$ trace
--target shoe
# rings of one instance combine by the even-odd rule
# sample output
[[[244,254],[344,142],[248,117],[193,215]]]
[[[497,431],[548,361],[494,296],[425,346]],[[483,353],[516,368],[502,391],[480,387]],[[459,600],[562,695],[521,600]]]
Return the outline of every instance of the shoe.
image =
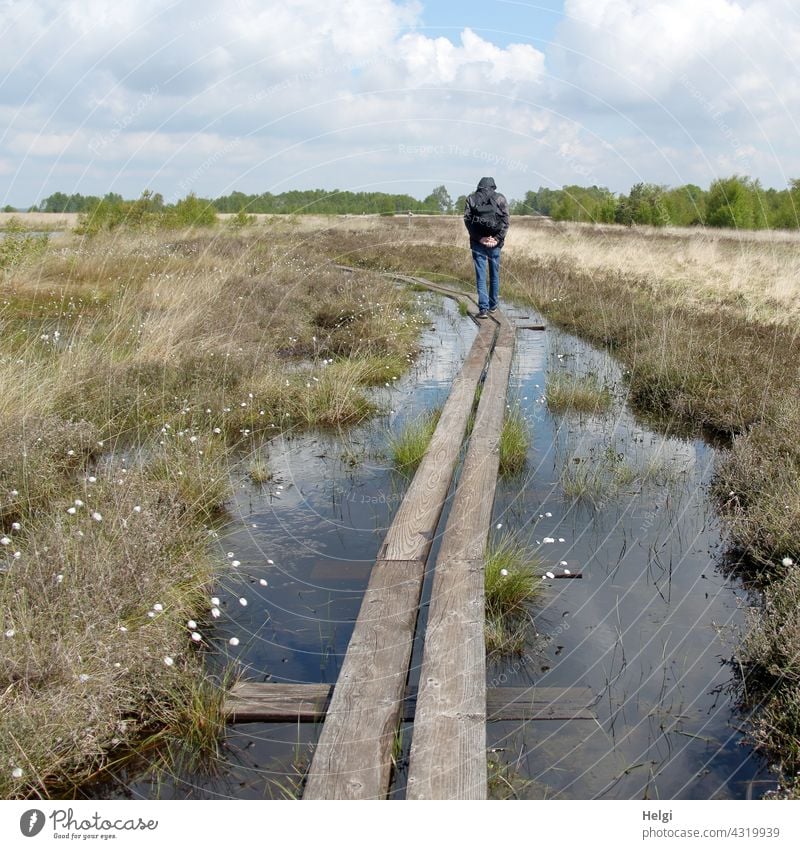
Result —
[[[479,319],[484,319],[488,318],[489,313],[485,310],[480,310],[477,315],[478,320]]]
[[[493,314],[496,313],[498,308],[496,307],[494,308],[489,308],[488,312],[489,314]]]

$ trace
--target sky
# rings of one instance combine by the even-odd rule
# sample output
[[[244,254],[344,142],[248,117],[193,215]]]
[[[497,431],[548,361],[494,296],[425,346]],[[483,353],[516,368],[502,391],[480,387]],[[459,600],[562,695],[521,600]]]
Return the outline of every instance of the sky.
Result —
[[[636,182],[709,185],[713,179],[739,173],[780,189],[800,173],[800,5],[792,0],[568,0],[536,3],[525,0],[226,0],[0,0],[0,205],[27,207],[55,191],[136,196],[149,187],[172,202],[192,191],[201,196],[317,188],[408,193],[421,198],[443,183],[454,197],[473,190],[481,176],[492,176],[508,198],[521,198],[530,188],[594,184],[625,192]]]

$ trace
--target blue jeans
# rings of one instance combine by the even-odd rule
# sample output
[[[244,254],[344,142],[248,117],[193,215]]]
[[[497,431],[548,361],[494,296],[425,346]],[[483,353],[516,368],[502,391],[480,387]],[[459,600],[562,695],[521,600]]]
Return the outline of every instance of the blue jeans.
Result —
[[[491,248],[477,242],[471,242],[471,248],[475,269],[478,300],[479,310],[495,309],[498,305],[499,297],[500,246]],[[487,261],[489,269],[489,285],[487,293]]]

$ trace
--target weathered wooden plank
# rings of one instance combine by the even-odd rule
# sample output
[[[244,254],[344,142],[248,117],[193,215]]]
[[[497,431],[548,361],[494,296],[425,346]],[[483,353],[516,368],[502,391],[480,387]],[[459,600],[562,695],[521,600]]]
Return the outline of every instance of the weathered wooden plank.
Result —
[[[483,560],[443,560],[439,557],[436,565],[435,582],[426,631],[424,655],[412,738],[407,793],[408,799],[486,799],[486,710],[484,624]]]
[[[392,743],[401,715],[425,562],[453,476],[475,392],[495,336],[494,327],[481,327],[451,390],[426,453],[386,535],[357,620],[306,781],[304,798],[352,799],[385,798],[390,781]]]
[[[529,330],[536,331],[542,331],[547,330],[546,325],[540,324],[521,324],[517,325],[517,329]]]
[[[373,566],[372,562],[332,560],[320,560],[313,566],[308,576],[308,580],[312,582],[323,581],[357,581],[367,579]]]
[[[418,609],[424,566],[423,561],[378,561],[374,567],[343,663],[307,777],[304,799],[372,799],[385,797],[390,780],[392,743],[402,712],[404,693]]]
[[[577,686],[568,688],[510,687],[487,688],[487,721],[524,720],[596,720],[596,713],[589,707],[594,699],[591,688]]]
[[[248,722],[313,721],[324,717],[332,688],[329,684],[295,684],[243,682],[233,687],[225,699],[224,710],[227,720],[231,722]]]
[[[333,684],[291,684],[267,682],[245,682],[235,686],[227,696],[224,707],[227,721],[235,723],[256,722],[314,722],[324,719],[329,699],[333,691]],[[486,707],[487,721],[552,720],[587,720],[596,718],[596,714],[589,706],[593,701],[592,690],[586,687],[489,687],[486,691]],[[401,716],[403,721],[414,721],[416,698],[406,695]]]
[[[494,327],[485,323],[481,327],[461,371],[454,381],[433,436],[414,477],[385,536],[379,555],[382,560],[425,560],[427,556],[453,476],[478,382],[485,366],[494,333]]]
[[[494,315],[499,331],[476,415],[476,419],[435,568],[411,748],[407,789],[408,799],[463,799],[486,798],[486,709],[484,625],[484,551],[489,532],[499,462],[498,443],[502,428],[514,341],[514,329],[500,311]]]

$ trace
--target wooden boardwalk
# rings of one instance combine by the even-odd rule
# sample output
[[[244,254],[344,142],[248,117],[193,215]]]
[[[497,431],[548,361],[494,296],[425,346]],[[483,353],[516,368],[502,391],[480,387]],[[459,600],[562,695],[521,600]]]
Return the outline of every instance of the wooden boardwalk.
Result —
[[[407,788],[408,799],[485,799],[487,792],[486,733],[486,676],[484,630],[484,554],[489,535],[499,464],[499,441],[503,425],[514,343],[514,329],[500,311],[496,313],[499,329],[463,467],[435,567],[412,740]]]
[[[372,799],[387,797],[392,769],[392,748],[401,717],[426,561],[452,481],[476,391],[494,340],[495,324],[484,320],[448,397],[427,451],[388,530],[374,566],[307,776],[304,799]]]
[[[494,720],[563,719],[595,719],[588,688],[486,688],[484,634],[484,552],[489,534],[499,463],[499,449],[516,329],[500,311],[479,324],[478,334],[453,385],[428,448],[379,550],[336,684],[240,684],[229,694],[225,710],[232,721],[325,721],[307,776],[303,799],[386,799],[392,774],[392,750],[400,722],[413,720],[407,794],[408,799],[487,798],[486,722]],[[435,566],[418,693],[407,693],[407,680],[427,559],[456,469],[479,382],[486,376],[453,502]],[[421,285],[474,306],[474,300],[460,291],[416,277],[390,275],[400,280]]]

